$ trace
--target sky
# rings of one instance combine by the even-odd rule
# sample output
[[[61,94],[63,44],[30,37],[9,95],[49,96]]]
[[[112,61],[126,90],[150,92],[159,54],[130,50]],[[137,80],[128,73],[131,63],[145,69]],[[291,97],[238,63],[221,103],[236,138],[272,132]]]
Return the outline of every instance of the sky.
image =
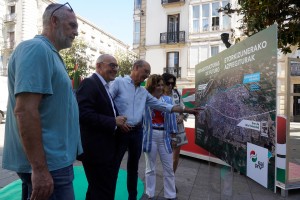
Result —
[[[76,14],[79,15],[107,33],[120,40],[126,44],[132,46],[133,40],[133,20],[134,0],[68,0],[68,2],[71,6]],[[66,0],[57,0],[57,2],[62,4],[66,2]]]

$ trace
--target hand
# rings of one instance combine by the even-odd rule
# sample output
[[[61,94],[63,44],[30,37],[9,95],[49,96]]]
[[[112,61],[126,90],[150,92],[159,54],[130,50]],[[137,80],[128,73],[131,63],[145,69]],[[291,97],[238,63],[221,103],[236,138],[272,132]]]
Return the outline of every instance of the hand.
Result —
[[[131,130],[131,126],[125,123],[121,126],[120,127],[120,128],[123,133],[127,133]]]
[[[196,116],[200,113],[198,112],[205,109],[201,107],[193,108],[187,108],[187,106],[184,110],[184,113],[187,113],[192,114]]]
[[[53,192],[54,186],[53,179],[51,175],[47,169],[42,169],[44,170],[33,170],[31,179],[32,181],[32,189],[31,200],[42,200],[49,199],[49,198]]]
[[[117,116],[116,119],[116,125],[119,127],[123,126],[125,123],[127,119],[127,117],[123,116]]]
[[[177,124],[183,123],[183,119],[185,117],[182,115],[178,115],[177,114],[176,119]]]
[[[171,141],[171,145],[173,149],[177,147],[177,139],[176,141],[172,140]]]

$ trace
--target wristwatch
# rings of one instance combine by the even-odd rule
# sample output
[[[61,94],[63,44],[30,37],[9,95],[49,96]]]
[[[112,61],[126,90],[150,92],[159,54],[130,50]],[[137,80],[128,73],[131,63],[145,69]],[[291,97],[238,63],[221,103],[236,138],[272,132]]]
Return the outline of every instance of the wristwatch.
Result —
[[[171,138],[171,140],[177,142],[177,138]]]

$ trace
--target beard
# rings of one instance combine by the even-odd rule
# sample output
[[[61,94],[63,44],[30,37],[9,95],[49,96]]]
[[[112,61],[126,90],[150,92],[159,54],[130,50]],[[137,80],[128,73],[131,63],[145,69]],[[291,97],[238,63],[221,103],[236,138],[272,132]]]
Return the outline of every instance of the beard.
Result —
[[[57,45],[60,46],[61,49],[70,48],[72,45],[72,40],[68,37],[65,35],[64,35],[62,26],[60,26],[56,31],[55,36]]]

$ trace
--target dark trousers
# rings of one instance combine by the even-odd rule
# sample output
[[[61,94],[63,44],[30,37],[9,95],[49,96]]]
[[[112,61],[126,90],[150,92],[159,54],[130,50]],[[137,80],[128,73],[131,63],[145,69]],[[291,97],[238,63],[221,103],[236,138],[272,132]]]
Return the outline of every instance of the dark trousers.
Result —
[[[88,188],[86,194],[86,200],[114,200],[117,177],[118,173],[114,171],[115,167],[114,163],[113,162],[109,163],[104,163],[88,162],[84,160],[82,161],[88,183]]]
[[[136,200],[137,198],[137,192],[138,172],[138,168],[139,160],[141,155],[142,147],[142,143],[143,135],[142,128],[141,128],[137,130],[133,130],[127,133],[120,133],[118,136],[118,147],[117,152],[118,168],[119,168],[126,150],[128,150],[127,172],[127,188],[129,196],[128,200]]]

